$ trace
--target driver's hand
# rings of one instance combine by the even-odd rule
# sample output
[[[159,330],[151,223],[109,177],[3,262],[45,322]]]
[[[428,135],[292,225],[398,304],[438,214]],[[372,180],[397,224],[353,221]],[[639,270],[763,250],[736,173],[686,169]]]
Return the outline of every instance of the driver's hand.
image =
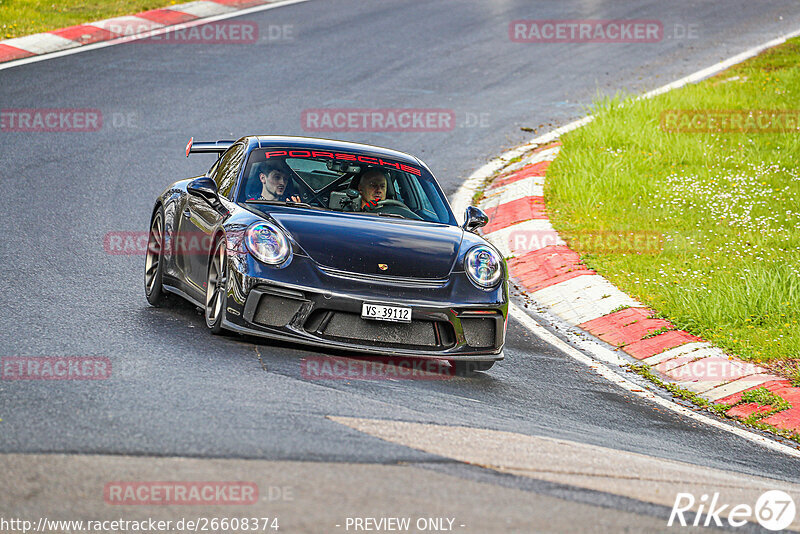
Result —
[[[288,201],[296,203],[301,203],[301,199],[300,199],[299,195],[292,195],[288,200]]]

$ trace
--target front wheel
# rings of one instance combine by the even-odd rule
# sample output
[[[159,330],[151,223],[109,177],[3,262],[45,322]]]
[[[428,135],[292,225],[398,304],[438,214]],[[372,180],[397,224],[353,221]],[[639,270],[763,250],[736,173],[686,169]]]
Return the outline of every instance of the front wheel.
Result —
[[[209,263],[207,280],[205,310],[205,322],[212,334],[220,334],[222,331],[222,322],[225,312],[227,293],[227,269],[226,246],[224,238],[220,238],[216,245],[214,252]]]
[[[457,360],[450,362],[454,369],[456,376],[470,376],[479,371],[487,371],[494,365],[495,361],[461,361]]]
[[[145,292],[147,300],[153,306],[161,306],[167,301],[167,296],[162,284],[164,261],[164,211],[161,205],[154,214],[151,222],[146,255],[145,276]]]

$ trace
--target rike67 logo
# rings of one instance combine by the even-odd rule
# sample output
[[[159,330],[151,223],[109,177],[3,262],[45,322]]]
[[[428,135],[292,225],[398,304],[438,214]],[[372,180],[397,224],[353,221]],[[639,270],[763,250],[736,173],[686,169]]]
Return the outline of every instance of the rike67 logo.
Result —
[[[704,493],[698,500],[692,493],[678,493],[669,517],[668,526],[721,527],[725,526],[740,527],[750,522],[756,522],[765,529],[772,531],[784,530],[792,524],[796,515],[796,507],[793,498],[786,492],[779,490],[770,490],[762,494],[756,501],[754,506],[747,504],[739,504],[733,505],[722,500],[718,492],[710,496]]]

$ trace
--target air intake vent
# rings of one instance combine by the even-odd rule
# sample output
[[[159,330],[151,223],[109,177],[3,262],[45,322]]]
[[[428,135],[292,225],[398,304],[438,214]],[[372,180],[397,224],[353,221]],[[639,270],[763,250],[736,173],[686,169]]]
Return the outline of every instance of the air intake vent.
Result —
[[[356,314],[341,312],[334,312],[325,326],[323,335],[338,338],[409,347],[437,347],[437,342],[433,322],[427,321],[413,321],[409,323],[399,323],[365,320]]]
[[[493,347],[495,343],[495,338],[496,318],[461,318],[462,327],[467,345],[471,347],[480,348]]]
[[[259,300],[257,308],[252,321],[260,325],[276,327],[287,325],[303,305],[303,301],[292,299],[270,294],[263,294]]]

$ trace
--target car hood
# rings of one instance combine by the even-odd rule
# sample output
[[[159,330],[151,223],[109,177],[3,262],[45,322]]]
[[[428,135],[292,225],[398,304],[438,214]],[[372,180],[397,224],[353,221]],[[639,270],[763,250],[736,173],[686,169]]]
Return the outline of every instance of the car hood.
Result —
[[[464,232],[460,227],[422,221],[413,221],[366,215],[294,209],[289,211],[270,212],[270,216],[289,232],[298,245],[320,266],[328,268],[362,274],[432,279],[446,278],[453,268]]]

